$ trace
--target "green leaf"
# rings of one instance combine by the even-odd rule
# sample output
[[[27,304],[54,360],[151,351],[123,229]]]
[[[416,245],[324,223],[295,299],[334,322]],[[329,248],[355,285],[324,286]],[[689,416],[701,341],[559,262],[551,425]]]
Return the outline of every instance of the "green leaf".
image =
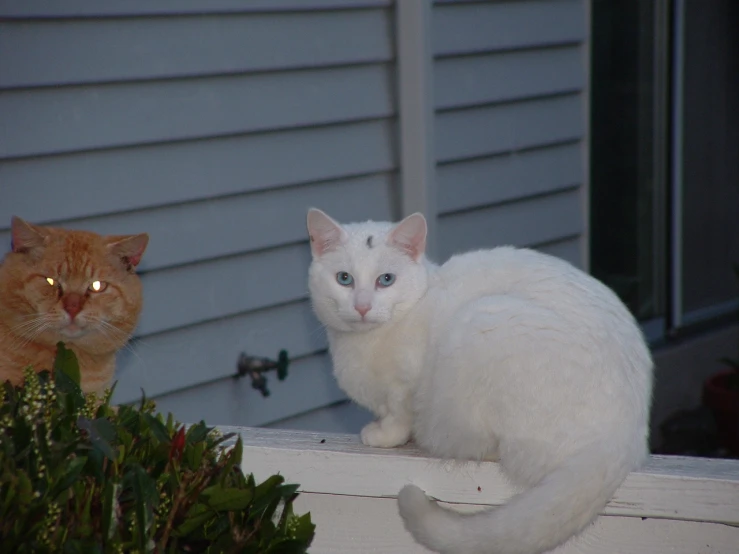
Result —
[[[9,509],[13,502],[16,498],[16,489],[12,486],[5,487],[6,492],[6,496],[2,500],[2,505],[0,509],[0,516],[7,514]],[[0,521],[2,521],[2,517],[0,517]],[[2,490],[0,488],[0,493]],[[0,525],[0,529],[2,528]]]
[[[239,489],[225,488],[218,484],[205,489],[201,494],[208,506],[212,509],[218,511],[236,511],[246,509],[252,501],[253,495],[251,491],[247,489]]]
[[[105,477],[104,475],[103,468],[105,457],[101,450],[94,448],[90,448],[87,453],[88,462],[86,466],[98,482],[103,482]]]
[[[92,515],[91,510],[92,504],[92,500],[94,493],[94,488],[85,494],[86,497],[84,506],[79,514],[80,516],[80,527],[79,531],[81,535],[86,536],[92,532]]]
[[[273,475],[259,485],[255,488],[252,511],[257,512],[261,511],[268,507],[275,499],[281,499],[278,487],[284,482],[284,478],[280,475]]]
[[[104,419],[91,420],[84,417],[79,417],[77,423],[79,428],[86,432],[92,445],[104,455],[112,461],[116,461],[117,455],[111,446],[108,441],[115,439],[115,431],[110,422]]]
[[[230,534],[230,524],[228,512],[223,512],[213,518],[213,520],[205,523],[203,527],[203,538],[210,541],[218,541],[219,536],[220,537],[227,540],[229,544],[231,537],[227,536]]]
[[[24,419],[18,418],[15,422],[15,424],[12,436],[18,458],[24,457],[24,451],[30,448],[32,437],[32,432],[31,428]]]
[[[230,476],[231,472],[236,465],[241,463],[243,452],[243,443],[240,436],[239,436],[234,447],[226,454],[228,456],[228,460],[224,467],[220,480],[221,485],[224,485]]]
[[[67,416],[75,416],[84,406],[85,402],[83,394],[78,384],[73,381],[68,375],[60,371],[55,373],[55,382],[56,390],[64,397],[61,399],[63,407]]]
[[[279,495],[270,496],[269,501],[263,508],[260,502],[260,504],[255,503],[252,510],[259,515],[263,522],[269,521],[272,526],[272,533],[276,532],[276,527],[273,522],[275,514],[282,501]],[[266,498],[261,501],[266,502]]]
[[[148,424],[151,431],[154,436],[159,442],[164,443],[169,443],[171,439],[170,433],[168,431],[165,425],[156,417],[150,414],[144,414],[143,417],[144,421]]]
[[[53,366],[55,375],[63,374],[73,382],[78,387],[80,386],[81,380],[79,365],[77,358],[73,351],[65,347],[64,343],[60,341],[57,344],[57,351]]]
[[[204,441],[211,429],[208,428],[203,421],[191,426],[188,430],[186,434],[186,439],[189,444]]]
[[[149,546],[148,535],[149,530],[153,521],[153,514],[154,502],[156,499],[156,484],[147,473],[139,464],[133,465],[124,478],[124,487],[130,488],[134,499],[134,509],[136,524],[136,535],[134,539],[141,552],[146,552]]]
[[[17,497],[20,505],[29,505],[33,499],[33,486],[27,474],[23,471],[17,475]]]
[[[299,490],[299,485],[295,484],[290,484],[286,485],[282,485],[280,488],[280,492],[283,499],[288,499],[294,495]]]
[[[312,523],[310,513],[307,513],[298,517],[293,531],[293,536],[302,541],[307,541],[306,546],[309,546],[315,534],[315,524]]]
[[[217,438],[209,437],[213,441],[208,444],[212,448],[229,440],[239,435],[235,432],[231,432],[223,435]]]
[[[89,410],[78,384],[79,380],[71,365],[79,371],[72,351],[59,344],[55,373],[26,371],[26,384],[57,393],[55,402],[49,394],[42,406],[32,405],[25,388],[0,384],[0,420],[7,423],[0,427],[0,550],[25,554],[58,552],[103,553],[120,551],[144,554],[151,552],[238,552],[253,554],[306,552],[313,526],[304,529],[308,542],[295,537],[297,519],[291,508],[298,486],[284,483],[282,476],[276,475],[257,485],[252,474],[242,473],[243,442],[237,434],[217,435],[203,422],[185,427],[169,414],[166,421],[154,411],[153,402],[146,400],[140,406],[122,405],[114,409],[106,405],[95,408],[95,418],[88,418]],[[51,534],[48,548],[38,542],[51,509],[50,502],[57,503],[61,525]],[[182,428],[177,446],[171,436]],[[171,518],[171,527],[165,536],[166,523]],[[173,458],[173,446],[179,447]],[[41,463],[47,468],[39,473]]]
[[[228,533],[222,533],[220,537],[214,537],[211,539],[206,539],[209,544],[207,551],[208,554],[213,554],[234,551],[234,541],[232,536]],[[240,549],[237,551],[241,554],[250,554],[250,550]],[[207,537],[213,536],[212,528],[209,528],[206,534]],[[256,542],[255,540],[250,542]]]
[[[190,509],[184,522],[178,527],[174,531],[175,536],[184,537],[192,533],[208,521],[214,518],[216,514],[205,504],[196,504]]]
[[[102,548],[92,540],[82,539],[73,539],[65,542],[63,552],[66,554],[102,554]]]
[[[83,456],[79,456],[72,459],[67,465],[65,474],[57,480],[51,492],[51,496],[55,498],[71,486],[78,478],[87,462],[87,457]]]
[[[188,461],[191,467],[200,467],[206,447],[206,444],[203,442],[199,442],[194,444],[191,448],[187,449]]]

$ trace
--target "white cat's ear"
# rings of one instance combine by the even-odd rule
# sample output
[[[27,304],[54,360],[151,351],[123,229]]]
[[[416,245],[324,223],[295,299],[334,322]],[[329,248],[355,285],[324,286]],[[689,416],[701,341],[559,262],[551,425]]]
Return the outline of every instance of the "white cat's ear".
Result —
[[[138,266],[148,244],[149,238],[148,234],[142,233],[143,234],[120,236],[110,236],[106,237],[108,250],[115,256],[121,259],[126,266],[133,267]]]
[[[388,237],[388,243],[408,254],[413,260],[417,260],[425,253],[427,230],[427,224],[423,215],[417,212],[408,216],[396,225]]]
[[[12,251],[17,253],[22,252],[27,252],[33,249],[44,245],[46,236],[40,228],[31,224],[16,216],[13,216],[11,222],[11,237]]]
[[[312,207],[308,212],[307,217],[307,227],[310,240],[311,251],[314,257],[319,257],[325,253],[332,250],[342,242],[346,236],[346,231],[335,221],[321,210]]]

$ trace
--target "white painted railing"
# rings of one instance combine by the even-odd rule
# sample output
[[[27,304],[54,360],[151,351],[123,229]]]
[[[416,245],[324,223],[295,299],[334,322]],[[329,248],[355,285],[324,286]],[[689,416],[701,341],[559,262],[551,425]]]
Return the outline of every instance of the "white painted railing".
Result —
[[[397,512],[395,496],[403,485],[413,482],[434,497],[461,509],[500,505],[515,492],[506,482],[495,463],[449,463],[428,457],[412,447],[384,450],[362,446],[357,436],[244,428],[222,427],[223,432],[239,431],[244,442],[243,468],[260,480],[278,471],[289,482],[300,484],[301,495],[296,503],[298,512],[310,511],[317,528],[311,554],[382,554],[422,553],[427,551],[415,544],[403,528]],[[596,522],[580,536],[557,550],[557,554],[705,554],[710,553],[739,554],[739,461],[655,456],[643,469],[630,475]]]

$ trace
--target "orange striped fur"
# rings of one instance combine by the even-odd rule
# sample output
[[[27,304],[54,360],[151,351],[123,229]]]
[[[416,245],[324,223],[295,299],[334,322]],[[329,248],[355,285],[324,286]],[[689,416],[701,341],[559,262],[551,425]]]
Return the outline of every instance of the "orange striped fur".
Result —
[[[52,368],[57,342],[62,341],[76,353],[80,363],[83,392],[101,392],[110,385],[115,371],[115,354],[129,340],[138,321],[142,306],[142,286],[135,270],[148,243],[148,235],[104,236],[89,232],[68,230],[32,225],[14,216],[12,223],[13,250],[7,254],[0,267],[0,383],[9,380],[14,384],[22,382],[22,370],[30,364],[37,371]]]

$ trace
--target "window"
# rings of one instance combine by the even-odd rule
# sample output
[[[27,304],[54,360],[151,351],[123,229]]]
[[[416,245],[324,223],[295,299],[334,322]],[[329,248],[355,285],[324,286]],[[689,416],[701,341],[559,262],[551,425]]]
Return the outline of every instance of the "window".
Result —
[[[682,0],[624,1],[599,1],[592,2],[591,111],[591,272],[615,290],[645,327],[652,339],[739,309],[739,288],[731,268],[739,260],[739,33],[739,3],[729,0],[701,3]]]
[[[664,150],[666,109],[664,95],[665,84],[655,70],[661,59],[655,32],[658,21],[658,2],[628,1],[595,1],[592,7],[591,160],[591,267],[593,274],[614,289],[641,321],[665,315],[664,246],[665,167]]]

